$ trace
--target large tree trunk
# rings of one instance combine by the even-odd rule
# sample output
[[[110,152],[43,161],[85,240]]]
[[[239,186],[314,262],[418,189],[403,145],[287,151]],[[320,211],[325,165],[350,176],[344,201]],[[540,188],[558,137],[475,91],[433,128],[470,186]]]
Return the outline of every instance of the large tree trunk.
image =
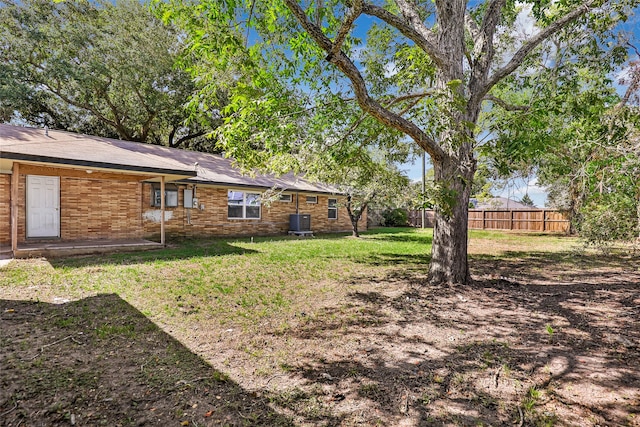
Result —
[[[470,278],[467,255],[468,229],[468,207],[475,166],[465,171],[460,169],[454,160],[450,159],[443,164],[434,164],[436,183],[446,189],[444,198],[435,209],[435,220],[433,234],[432,251],[428,279],[429,284],[469,284]]]
[[[455,81],[464,82],[463,64],[464,56],[464,26],[459,24],[464,21],[466,0],[436,0],[438,27],[438,45],[443,52],[447,52],[448,62],[439,68],[436,78],[436,88],[443,93],[449,93],[449,100],[448,112],[451,125],[440,133],[440,143],[448,154],[442,159],[433,159],[436,184],[439,190],[438,199],[434,210],[435,218],[432,247],[432,254],[428,278],[429,284],[469,284],[470,278],[467,256],[468,207],[475,166],[472,143],[473,135],[469,127],[464,123],[476,123],[480,106],[468,105],[461,109],[455,98],[469,99],[462,84],[455,88],[449,85]],[[476,88],[470,88],[470,93]]]
[[[450,61],[438,70],[436,77],[436,88],[442,93],[447,93],[449,105],[444,106],[442,114],[449,119],[449,125],[439,133],[439,142],[448,154],[441,159],[433,159],[436,186],[439,192],[435,210],[435,218],[432,247],[432,254],[428,278],[429,284],[469,284],[470,278],[467,254],[468,224],[468,206],[476,165],[473,149],[474,137],[472,127],[476,124],[480,108],[480,101],[470,96],[478,90],[481,82],[474,78],[466,92],[463,84],[456,86],[451,84],[456,81],[464,82],[463,64],[464,60],[464,26],[458,23],[464,20],[466,5],[466,0],[456,0],[446,1],[436,0],[438,11],[438,44],[441,50],[447,53]],[[459,105],[462,99],[466,100],[466,106]]]

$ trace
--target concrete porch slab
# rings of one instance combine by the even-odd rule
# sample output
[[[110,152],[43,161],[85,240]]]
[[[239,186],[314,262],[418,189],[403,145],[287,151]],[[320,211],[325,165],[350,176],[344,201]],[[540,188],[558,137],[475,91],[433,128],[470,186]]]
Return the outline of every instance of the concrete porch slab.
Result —
[[[0,252],[0,269],[10,263],[13,259],[11,252]]]
[[[102,239],[100,240],[66,241],[44,241],[19,244],[15,256],[17,258],[40,257],[46,257],[51,258],[75,255],[137,251],[159,249],[164,247],[162,244],[144,239],[126,239],[116,240]]]
[[[314,237],[313,232],[314,231],[288,231],[288,234],[291,235],[306,237]]]

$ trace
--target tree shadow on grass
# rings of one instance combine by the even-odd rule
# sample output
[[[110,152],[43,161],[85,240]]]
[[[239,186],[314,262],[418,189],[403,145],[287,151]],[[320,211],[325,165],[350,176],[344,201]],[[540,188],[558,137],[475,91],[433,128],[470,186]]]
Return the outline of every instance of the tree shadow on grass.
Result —
[[[640,272],[640,258],[631,254],[617,255],[607,255],[572,251],[552,252],[530,252],[508,251],[497,256],[485,255],[470,255],[470,265],[473,273],[478,276],[484,276],[507,277],[510,281],[523,282],[528,282],[544,280],[565,283],[594,283],[598,282],[602,284],[612,283],[623,284],[622,282],[631,285],[640,281],[640,275],[634,276],[633,272]],[[623,277],[620,274],[620,270],[632,273]]]
[[[285,241],[296,241],[303,238],[292,236],[265,236],[256,237],[181,239],[174,239],[169,242],[167,248],[155,250],[130,252],[121,252],[108,254],[71,256],[64,258],[51,258],[50,263],[55,267],[69,267],[73,268],[100,265],[144,264],[165,261],[182,260],[196,258],[235,255],[259,254],[259,245],[254,249],[247,248],[238,244],[251,242],[257,244],[264,242]],[[333,233],[319,235],[311,238],[315,240],[339,240],[351,235],[347,233]]]
[[[204,238],[178,238],[170,239],[167,248],[147,251],[125,252],[94,255],[80,255],[61,258],[52,258],[49,263],[56,268],[61,267],[74,268],[101,265],[111,265],[140,264],[218,256],[255,254],[260,252],[260,243],[269,242],[283,242],[310,239],[314,241],[333,241],[350,238],[351,233],[327,233],[310,237],[282,236],[228,237]],[[398,229],[377,229],[363,233],[369,238],[385,241],[402,242],[420,242],[431,245],[431,236],[416,234],[409,228],[407,233],[398,234]],[[393,257],[397,257],[400,262],[408,261],[412,259],[414,263],[428,261],[429,258],[406,256],[399,254],[380,254],[378,257],[381,264],[394,262]],[[256,243],[255,249],[247,248],[245,243]],[[377,259],[371,258],[370,262],[375,263]]]
[[[430,262],[431,258],[430,254],[413,254],[391,253],[376,253],[367,255],[355,260],[357,262],[374,266],[398,266],[404,268],[414,267],[426,271]]]
[[[258,253],[258,251],[235,245],[227,240],[217,239],[209,241],[182,241],[163,249],[139,252],[122,252],[109,254],[93,255],[75,256],[63,258],[54,258],[50,260],[51,265],[56,268],[65,267],[77,268],[90,266],[105,265],[143,264],[164,261],[184,260],[188,259],[232,255],[248,255]]]
[[[393,232],[387,232],[385,229],[383,233],[376,230],[362,234],[364,237],[379,241],[420,243],[427,245],[431,245],[433,240],[432,235],[424,233],[419,233],[412,229],[405,231],[403,229]]]
[[[477,279],[473,286],[436,287],[425,285],[423,277],[399,268],[388,273],[389,289],[351,292],[343,303],[344,312],[332,311],[330,317],[321,316],[288,333],[292,339],[328,339],[339,329],[342,342],[354,343],[340,353],[318,355],[291,368],[291,372],[307,381],[307,394],[315,390],[318,399],[328,402],[333,413],[341,413],[344,423],[433,426],[438,425],[551,425],[559,421],[564,425],[632,425],[640,407],[640,328],[635,320],[639,315],[640,289],[639,270],[629,276],[620,273],[605,283],[588,281],[589,270],[572,271],[567,284],[515,282],[502,279]],[[550,267],[553,254],[535,254],[528,259],[530,268]],[[522,261],[521,254],[503,262]]]
[[[59,305],[36,302],[0,300],[0,426],[109,425],[230,425],[294,426],[290,419],[274,411],[265,399],[246,391],[163,331],[134,308],[115,294],[105,294]]]

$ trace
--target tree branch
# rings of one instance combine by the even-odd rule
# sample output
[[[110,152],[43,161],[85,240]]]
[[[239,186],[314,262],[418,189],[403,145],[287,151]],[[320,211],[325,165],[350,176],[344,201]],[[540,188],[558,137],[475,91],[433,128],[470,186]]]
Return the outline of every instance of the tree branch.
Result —
[[[171,130],[168,137],[168,141],[169,147],[174,147],[178,145],[174,145],[173,142],[175,135],[178,129],[178,127],[174,125]]]
[[[424,93],[419,93],[403,95],[393,98],[390,102],[383,106],[383,107],[388,109],[395,104],[402,101],[409,100],[413,100],[410,104],[398,113],[395,113],[399,116],[403,116],[406,112],[412,108],[423,98],[431,94],[431,92],[422,92]],[[333,146],[339,143],[343,143],[360,125],[369,114],[363,112],[357,120],[356,120],[342,137],[342,138],[331,144],[328,145]]]
[[[427,90],[429,91],[413,93],[409,94],[396,96],[392,99],[390,103],[385,106],[389,107],[399,102],[416,99],[416,98],[421,99],[434,94],[436,90]]]
[[[140,140],[142,142],[146,142],[150,131],[151,131],[151,125],[156,117],[156,115],[151,113],[142,125],[141,129]]]
[[[169,145],[174,148],[180,146],[186,142],[204,135],[208,132],[206,131],[200,131],[192,134],[190,134],[178,139],[178,141],[174,144],[169,143],[171,144]]]
[[[513,72],[524,60],[529,53],[544,41],[560,30],[566,25],[572,21],[589,12],[591,8],[596,2],[596,0],[586,0],[583,4],[543,29],[536,35],[524,43],[505,66],[497,70],[482,87],[478,94],[480,99],[498,82],[503,78]]]
[[[477,44],[480,37],[480,29],[475,21],[471,15],[467,12],[466,14],[465,12],[465,27],[467,31],[468,31],[472,38],[474,43],[474,47]]]
[[[395,28],[408,38],[429,55],[436,64],[442,67],[446,65],[448,61],[444,53],[439,50],[437,46],[437,42],[434,34],[422,24],[420,22],[421,31],[411,26],[408,22],[394,14],[381,7],[365,3],[363,7],[363,13],[376,17],[391,26]]]
[[[530,107],[522,105],[516,105],[510,104],[499,98],[493,95],[487,94],[483,99],[493,102],[501,107],[507,111],[529,111]]]
[[[369,94],[364,80],[356,65],[341,51],[332,57],[329,62],[336,66],[350,81],[360,107],[382,123],[401,131],[409,136],[432,157],[435,162],[446,158],[447,154],[434,140],[414,123],[409,121],[385,108]],[[317,44],[321,48],[328,54],[333,49],[333,44],[324,34],[321,29],[310,21],[304,11],[295,0],[285,0],[286,5],[299,22],[303,28]]]
[[[249,37],[251,26],[251,22],[253,15],[256,2],[257,1],[252,1],[251,4],[246,26],[247,29],[245,39],[245,48],[247,48],[248,47]]]
[[[482,88],[486,81],[495,52],[494,47],[494,38],[496,29],[500,19],[502,8],[507,0],[491,0],[486,9],[481,26],[478,30],[478,35],[474,42],[473,51],[471,55],[470,63],[472,70],[469,85],[473,98],[469,100],[471,105],[481,102],[482,98],[485,92],[475,97],[476,88]]]
[[[633,93],[640,88],[640,71],[638,74],[634,75],[632,79],[629,84],[629,86],[625,92],[619,103],[614,107],[614,111],[618,111],[624,107],[630,100]]]
[[[363,0],[354,0],[353,5],[346,15],[344,20],[334,40],[334,45],[332,49],[327,56],[329,59],[340,51],[346,37],[350,31],[353,24],[357,18],[361,15],[363,6]]]
[[[148,135],[151,129],[151,125],[157,114],[156,112],[151,110],[147,104],[145,99],[142,95],[137,87],[134,87],[134,91],[139,101],[143,108],[147,113],[147,118],[141,127],[140,137],[139,138],[141,142],[147,142]]]
[[[104,95],[104,99],[107,104],[111,110],[116,124],[116,129],[123,139],[130,141],[134,141],[133,136],[126,128],[122,122],[120,118],[119,112],[117,107],[111,100],[109,96],[105,90]]]
[[[501,11],[507,0],[492,0],[489,4],[485,13],[479,32],[479,40],[474,45],[474,55],[478,58],[483,58],[486,63],[490,63],[493,58],[493,40],[495,32],[501,16]]]
[[[619,103],[614,107],[614,111],[618,111],[624,107],[629,101],[634,92],[640,89],[640,61],[634,61],[630,63],[629,72],[630,78],[621,79],[622,84],[628,83],[628,87]],[[637,56],[640,57],[640,53],[637,47],[631,43],[627,43],[627,46],[634,50]]]
[[[52,87],[49,83],[41,81],[37,82],[42,85],[55,95],[65,102],[76,107],[81,108],[90,112],[94,114],[98,119],[111,126],[118,129],[118,124],[103,115],[93,106],[89,104],[85,103],[77,102],[63,94],[61,89],[59,83],[57,88]]]
[[[420,99],[415,99],[399,112],[398,111],[398,115],[403,116],[417,105],[420,101]]]

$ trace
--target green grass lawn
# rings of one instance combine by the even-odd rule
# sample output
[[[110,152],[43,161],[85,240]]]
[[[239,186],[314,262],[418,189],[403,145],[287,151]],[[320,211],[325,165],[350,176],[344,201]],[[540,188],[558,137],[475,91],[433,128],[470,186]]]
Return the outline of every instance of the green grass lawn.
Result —
[[[46,300],[56,297],[73,299],[96,293],[117,293],[149,315],[174,314],[182,310],[195,314],[225,314],[225,321],[246,320],[251,322],[269,314],[290,310],[295,300],[315,297],[330,289],[322,284],[335,281],[384,262],[397,262],[400,257],[404,263],[417,264],[425,260],[430,248],[430,233],[411,230],[382,230],[358,240],[342,235],[328,235],[311,239],[269,238],[210,240],[178,242],[165,250],[106,256],[79,257],[53,260],[49,263],[35,260],[14,262],[0,273],[0,286],[35,290],[39,298]]]
[[[359,277],[384,277],[388,270],[400,268],[427,272],[432,234],[431,229],[381,229],[365,232],[359,240],[343,234],[324,235],[304,239],[281,237],[198,240],[177,242],[167,249],[157,251],[57,259],[47,262],[40,260],[16,261],[0,272],[0,288],[11,287],[13,292],[23,290],[28,297],[49,301],[55,298],[74,299],[101,293],[116,293],[151,318],[163,318],[186,314],[186,319],[214,318],[223,323],[238,322],[247,326],[259,323],[262,318],[297,311],[328,294],[335,293],[344,281]],[[555,236],[523,235],[495,232],[474,232],[470,238],[472,251],[490,256],[498,255],[496,248],[529,249],[559,251],[567,249],[576,240]]]
[[[211,407],[219,417],[214,425],[225,425],[227,419],[239,421],[228,425],[398,425],[409,407],[420,420],[438,420],[447,425],[480,425],[472,420],[489,419],[493,426],[522,423],[524,413],[530,426],[576,411],[573,405],[546,399],[544,409],[527,390],[535,387],[548,395],[573,387],[573,375],[549,384],[554,352],[578,360],[567,369],[588,362],[594,353],[607,358],[611,378],[635,378],[625,360],[637,361],[634,347],[624,347],[636,334],[633,317],[640,264],[630,252],[607,256],[584,250],[579,240],[573,237],[472,230],[469,240],[469,259],[476,286],[430,287],[426,281],[432,237],[431,229],[381,229],[366,231],[359,240],[342,233],[303,239],[288,237],[193,240],[174,242],[166,250],[60,259],[16,260],[0,270],[0,320],[11,326],[0,329],[0,359],[11,367],[0,372],[0,382],[13,385],[12,403],[0,394],[0,417],[17,421],[46,406],[44,425],[84,407],[82,416],[112,415],[104,425],[134,425],[133,419],[121,423],[120,409],[142,421],[154,414],[165,417],[152,425],[166,425],[189,418],[199,426]],[[634,402],[635,383],[612,382],[601,394]],[[580,397],[583,421],[593,403],[589,391]],[[457,418],[461,403],[468,409],[468,419]],[[591,377],[568,370],[590,386]],[[593,414],[611,415],[602,404]],[[58,303],[71,300],[69,304],[32,304],[28,301]],[[544,358],[536,371],[529,362]],[[85,406],[77,396],[93,396]],[[133,398],[140,408],[129,407]],[[291,416],[298,424],[280,418]],[[597,358],[591,369],[600,369]]]

